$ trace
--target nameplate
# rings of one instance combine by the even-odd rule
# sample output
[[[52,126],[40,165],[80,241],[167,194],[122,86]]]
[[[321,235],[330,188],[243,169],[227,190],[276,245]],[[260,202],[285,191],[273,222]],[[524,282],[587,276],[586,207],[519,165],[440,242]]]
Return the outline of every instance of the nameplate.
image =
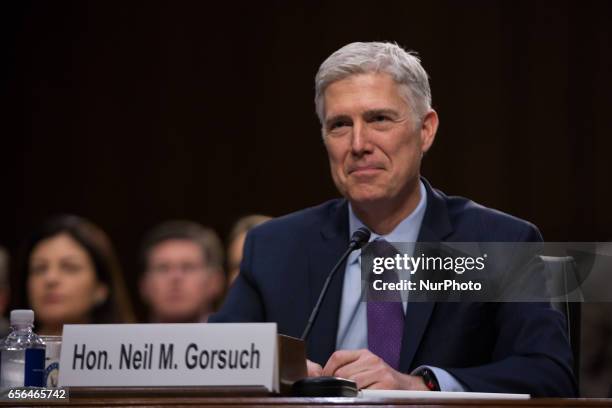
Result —
[[[60,360],[59,385],[65,387],[213,386],[263,386],[271,392],[278,392],[278,361],[277,328],[275,323],[229,323],[225,324],[166,324],[64,325]]]

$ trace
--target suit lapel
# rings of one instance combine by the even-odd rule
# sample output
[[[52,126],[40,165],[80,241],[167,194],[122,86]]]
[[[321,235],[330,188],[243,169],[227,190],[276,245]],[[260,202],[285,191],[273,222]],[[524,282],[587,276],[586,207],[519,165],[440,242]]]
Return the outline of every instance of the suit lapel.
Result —
[[[348,246],[349,237],[348,214],[348,205],[346,200],[342,200],[330,210],[330,215],[318,233],[322,234],[313,239],[313,244],[309,246],[309,252],[308,256],[309,264],[308,278],[310,297],[309,314],[316,303],[324,283],[329,273]],[[324,365],[335,350],[339,315],[342,293],[342,287],[345,270],[344,264],[336,273],[331,283],[327,294],[321,306],[319,314],[311,330],[307,343],[308,356],[312,360]]]
[[[316,237],[310,246],[308,255],[309,313],[315,305],[325,279],[348,245],[349,238],[348,211],[348,204],[346,200],[342,200],[330,210],[329,215],[319,231],[321,235]],[[343,264],[335,275],[320,310],[319,315],[312,328],[307,344],[307,354],[310,359],[324,365],[335,350],[345,268]],[[400,371],[409,372],[417,351],[436,303],[408,303],[400,360]],[[421,178],[426,188],[428,203],[418,238],[419,242],[441,242],[453,232],[444,197],[432,188],[425,178]]]
[[[404,332],[402,342],[402,352],[400,358],[400,372],[409,372],[412,367],[413,360],[435,306],[435,302],[409,302],[407,306]],[[418,238],[418,242],[440,242],[452,232],[452,227],[450,221],[446,204],[443,197],[433,189],[426,179],[420,178],[426,187],[427,195],[427,206]]]

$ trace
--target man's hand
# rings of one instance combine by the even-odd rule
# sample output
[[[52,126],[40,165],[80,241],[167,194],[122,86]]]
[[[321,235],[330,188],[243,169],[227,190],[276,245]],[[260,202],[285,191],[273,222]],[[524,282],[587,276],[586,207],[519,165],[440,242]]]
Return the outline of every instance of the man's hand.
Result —
[[[322,369],[321,365],[318,364],[307,359],[306,361],[307,365],[307,373],[308,377],[317,377],[322,376],[323,369]]]
[[[356,382],[359,389],[385,389],[408,390],[416,390],[429,391],[421,377],[401,373],[393,369],[387,364],[382,359],[366,349],[360,350],[342,350],[334,352],[323,369],[322,375],[329,376],[336,376],[352,380]]]

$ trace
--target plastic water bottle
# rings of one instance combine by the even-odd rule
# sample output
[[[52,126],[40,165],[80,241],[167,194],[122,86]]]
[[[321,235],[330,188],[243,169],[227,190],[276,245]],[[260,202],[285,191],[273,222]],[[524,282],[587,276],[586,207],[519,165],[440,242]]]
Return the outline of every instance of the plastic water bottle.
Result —
[[[11,332],[0,345],[0,352],[1,356],[0,367],[0,389],[34,386],[39,387],[44,387],[45,346],[41,339],[33,332],[34,314],[33,310],[13,310],[10,314],[10,318]]]

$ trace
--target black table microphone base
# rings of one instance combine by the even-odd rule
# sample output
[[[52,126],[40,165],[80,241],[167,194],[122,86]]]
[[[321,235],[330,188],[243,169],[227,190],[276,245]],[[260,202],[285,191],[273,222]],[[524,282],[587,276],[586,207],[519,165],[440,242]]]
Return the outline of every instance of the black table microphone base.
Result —
[[[358,393],[358,389],[356,383],[353,381],[337,377],[325,376],[320,377],[313,377],[305,378],[294,383],[292,387],[292,395],[302,397],[357,397]]]

